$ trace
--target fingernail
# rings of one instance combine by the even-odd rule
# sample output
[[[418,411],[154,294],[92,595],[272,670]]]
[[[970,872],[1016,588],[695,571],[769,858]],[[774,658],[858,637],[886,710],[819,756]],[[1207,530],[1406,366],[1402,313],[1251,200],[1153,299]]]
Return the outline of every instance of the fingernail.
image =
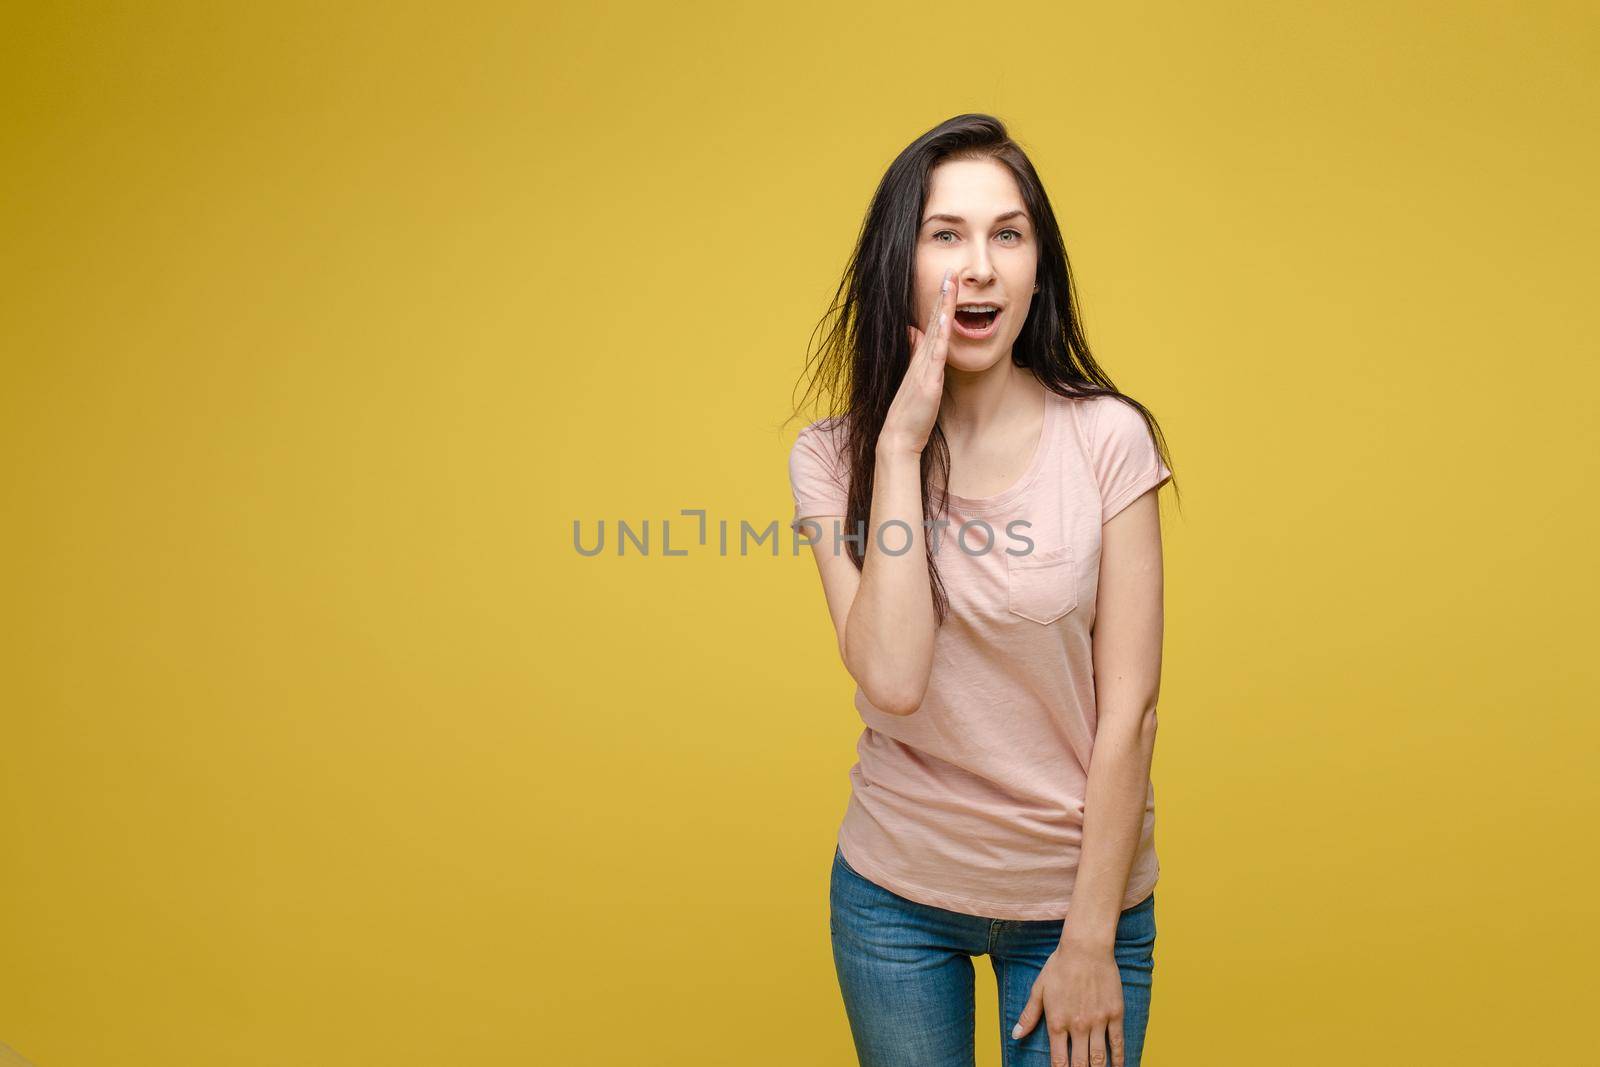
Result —
[[[1011,1033],[1012,1039],[1018,1039],[1021,1035],[1021,1029],[1020,1022],[1013,1027]]]

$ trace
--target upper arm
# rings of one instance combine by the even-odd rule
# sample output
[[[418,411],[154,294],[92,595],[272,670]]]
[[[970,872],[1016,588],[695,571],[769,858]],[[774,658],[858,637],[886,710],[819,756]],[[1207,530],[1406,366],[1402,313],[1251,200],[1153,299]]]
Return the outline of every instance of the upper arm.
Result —
[[[844,660],[846,624],[860,581],[860,573],[841,543],[836,551],[834,531],[843,527],[848,499],[848,475],[841,457],[842,429],[827,419],[804,428],[794,444],[789,455],[789,475],[795,507],[794,521],[811,520],[820,530],[812,544],[830,616],[835,628],[840,657]]]
[[[833,531],[837,522],[842,528],[843,516],[811,517],[820,525],[822,532],[811,547],[819,570],[829,614],[835,628],[840,659],[849,668],[845,657],[847,620],[861,581],[861,574],[842,546],[835,552]]]
[[[1137,410],[1115,397],[1098,400],[1091,437],[1093,463],[1102,503],[1102,538],[1099,581],[1093,637],[1093,652],[1097,697],[1109,713],[1139,714],[1154,707],[1159,691],[1163,629],[1163,567],[1158,490],[1172,475],[1161,459],[1144,418]]]
[[[1097,703],[1102,714],[1140,715],[1153,711],[1159,694],[1164,623],[1164,574],[1159,510],[1156,490],[1146,490],[1103,526],[1099,578],[1092,646]]]

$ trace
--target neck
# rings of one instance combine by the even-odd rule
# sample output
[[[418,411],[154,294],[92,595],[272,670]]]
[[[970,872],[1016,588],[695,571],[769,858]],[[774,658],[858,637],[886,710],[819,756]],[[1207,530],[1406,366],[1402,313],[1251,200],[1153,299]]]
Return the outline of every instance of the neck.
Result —
[[[1016,366],[1007,358],[980,372],[965,372],[946,367],[945,394],[938,418],[939,424],[948,439],[967,440],[985,436],[992,428],[1011,424],[1035,405],[1042,387],[1029,370]]]

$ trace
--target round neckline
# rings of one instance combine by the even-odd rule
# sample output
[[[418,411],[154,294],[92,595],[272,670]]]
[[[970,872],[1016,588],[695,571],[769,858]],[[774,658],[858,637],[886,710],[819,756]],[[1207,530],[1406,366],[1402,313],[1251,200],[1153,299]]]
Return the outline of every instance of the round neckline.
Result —
[[[979,498],[964,497],[953,493],[946,493],[948,501],[964,512],[985,512],[992,511],[1012,503],[1032,485],[1045,465],[1045,461],[1050,452],[1060,398],[1051,390],[1046,387],[1043,391],[1045,405],[1038,442],[1029,465],[1017,481],[1007,488],[995,494]]]

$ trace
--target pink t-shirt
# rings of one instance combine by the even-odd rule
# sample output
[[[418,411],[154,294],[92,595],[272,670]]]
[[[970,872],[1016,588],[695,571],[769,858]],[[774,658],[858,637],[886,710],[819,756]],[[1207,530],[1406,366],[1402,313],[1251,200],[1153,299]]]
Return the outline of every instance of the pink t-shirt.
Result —
[[[852,790],[837,838],[848,864],[872,881],[911,900],[966,914],[1018,920],[1065,919],[1076,876],[1096,718],[1091,632],[1094,621],[1103,523],[1146,491],[1170,478],[1140,413],[1114,397],[1071,399],[1047,391],[1045,422],[1037,452],[1020,480],[999,494],[980,499],[949,497],[948,526],[929,534],[950,601],[950,616],[937,632],[927,696],[915,714],[897,717],[873,706],[858,686],[853,701],[864,723],[850,777]],[[789,464],[796,519],[845,515],[847,471],[838,464],[842,435],[829,432],[833,419],[807,425],[791,449]],[[1152,891],[1158,878],[1152,785],[1122,907],[1138,904]],[[889,527],[882,542],[892,552],[905,544],[905,531]],[[835,520],[819,519],[823,546],[834,544]],[[956,538],[964,522],[969,524],[961,551]]]

